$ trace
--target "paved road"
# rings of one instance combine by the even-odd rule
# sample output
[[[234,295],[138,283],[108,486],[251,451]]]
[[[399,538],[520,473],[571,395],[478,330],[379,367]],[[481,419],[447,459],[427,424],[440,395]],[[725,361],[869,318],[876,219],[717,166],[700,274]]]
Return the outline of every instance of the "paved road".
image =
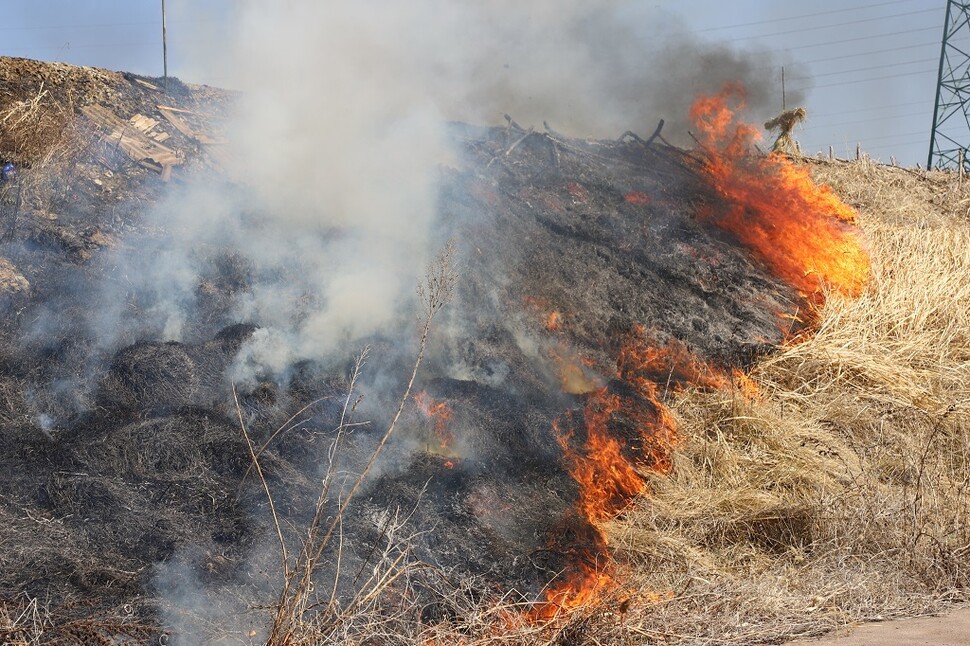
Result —
[[[863,625],[834,636],[827,636],[819,639],[791,642],[792,646],[966,646],[970,646],[970,606],[952,611],[943,617],[924,617]]]

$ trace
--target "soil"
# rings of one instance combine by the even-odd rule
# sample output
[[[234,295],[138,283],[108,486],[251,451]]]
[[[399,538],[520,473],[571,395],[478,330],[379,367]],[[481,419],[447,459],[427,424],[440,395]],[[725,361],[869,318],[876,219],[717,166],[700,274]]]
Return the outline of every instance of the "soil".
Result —
[[[865,624],[851,628],[836,634],[810,640],[799,640],[789,643],[805,646],[874,646],[878,645],[907,646],[963,646],[970,643],[970,608],[959,608],[942,617],[922,617],[885,622]]]

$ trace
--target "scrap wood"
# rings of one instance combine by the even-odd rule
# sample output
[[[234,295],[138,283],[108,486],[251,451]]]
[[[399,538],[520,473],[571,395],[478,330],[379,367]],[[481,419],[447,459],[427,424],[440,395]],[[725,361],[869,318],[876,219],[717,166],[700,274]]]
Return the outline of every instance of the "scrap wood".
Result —
[[[195,112],[186,109],[169,106],[157,105],[157,109],[164,110],[176,113],[195,114]]]
[[[158,121],[141,114],[137,114],[129,119],[129,123],[134,127],[140,131],[147,134],[151,130],[158,125]]]
[[[144,80],[137,78],[133,78],[134,82],[148,89],[155,91],[162,91],[162,88],[155,85]]]
[[[157,106],[161,115],[173,125],[177,130],[190,139],[196,139],[196,135],[194,131],[188,123],[176,114],[169,108],[161,106]]]
[[[194,140],[201,144],[208,145],[223,143],[223,141],[214,138],[202,133],[196,132],[189,124],[189,123],[179,116],[178,113],[191,114],[196,114],[190,111],[167,106],[157,105],[159,113],[174,126],[177,130],[190,139]]]
[[[134,161],[145,165],[162,174],[164,180],[170,176],[170,168],[180,164],[184,161],[175,151],[157,142],[150,139],[141,131],[131,123],[124,121],[112,112],[100,105],[88,105],[81,108],[81,112],[97,125],[109,133],[108,139],[113,142],[120,148]],[[136,120],[136,122],[144,125],[144,122]]]

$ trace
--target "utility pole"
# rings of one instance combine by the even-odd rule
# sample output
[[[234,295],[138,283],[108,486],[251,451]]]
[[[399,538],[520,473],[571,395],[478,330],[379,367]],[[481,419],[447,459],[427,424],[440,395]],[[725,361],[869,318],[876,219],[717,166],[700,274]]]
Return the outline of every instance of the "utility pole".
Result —
[[[166,9],[165,0],[161,0],[162,20],[163,55],[163,74],[165,91],[168,92],[167,56],[167,36],[166,13]]]
[[[787,110],[786,94],[785,79],[785,69],[783,65],[781,68],[781,78],[782,100],[782,112]]]
[[[970,144],[970,52],[965,44],[970,36],[970,2],[947,0],[937,86],[926,169],[956,167],[966,164],[968,159],[967,149]]]

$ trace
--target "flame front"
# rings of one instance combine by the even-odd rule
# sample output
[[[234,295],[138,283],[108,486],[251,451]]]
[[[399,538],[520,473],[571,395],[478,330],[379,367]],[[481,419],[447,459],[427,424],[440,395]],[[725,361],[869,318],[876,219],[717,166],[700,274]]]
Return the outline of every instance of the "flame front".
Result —
[[[659,344],[650,330],[635,325],[617,354],[614,378],[623,386],[603,386],[585,378],[579,386],[573,376],[585,373],[563,353],[550,353],[559,365],[564,390],[584,397],[583,408],[562,414],[552,425],[566,465],[579,490],[575,511],[582,529],[571,526],[561,534],[556,547],[569,558],[564,572],[532,614],[541,620],[596,602],[618,588],[611,565],[604,557],[608,544],[602,525],[624,510],[646,488],[647,472],[668,473],[672,467],[672,449],[678,440],[673,415],[662,401],[667,394],[689,385],[710,389],[736,388],[743,397],[758,398],[757,386],[744,374],[707,365],[676,339]],[[858,294],[869,278],[869,259],[855,227],[855,213],[827,188],[815,185],[807,170],[779,154],[754,154],[752,148],[760,133],[752,126],[736,122],[734,107],[743,107],[744,93],[739,85],[728,85],[720,95],[699,98],[690,113],[698,127],[716,197],[699,215],[731,234],[774,274],[794,288],[811,305],[821,305],[826,287],[850,296]],[[624,199],[635,206],[649,204],[649,196],[631,192]],[[547,316],[545,328],[549,332],[561,329],[557,311]],[[531,304],[550,310],[549,303],[533,299]]]
[[[435,401],[427,392],[421,391],[414,396],[415,404],[424,417],[433,421],[433,430],[441,452],[447,455],[451,452],[455,438],[454,433],[449,426],[454,413],[449,406],[444,402]],[[448,468],[453,468],[454,462],[448,461],[444,464]]]
[[[563,450],[568,471],[579,487],[576,512],[585,521],[590,533],[568,549],[573,555],[561,582],[546,593],[546,601],[535,613],[539,619],[548,619],[595,601],[616,588],[611,566],[600,558],[608,544],[601,525],[623,511],[631,501],[646,488],[646,471],[665,473],[671,469],[671,451],[676,442],[676,423],[670,411],[661,401],[659,382],[670,388],[679,388],[688,383],[713,388],[724,387],[731,382],[724,374],[701,361],[676,339],[664,345],[656,344],[648,330],[635,325],[618,354],[615,377],[627,386],[619,392],[604,386],[586,394],[585,404],[581,411],[567,412],[554,422],[553,427],[558,443]]]
[[[752,152],[753,143],[760,139],[760,133],[751,125],[737,122],[735,113],[745,107],[745,94],[742,86],[730,83],[719,95],[700,97],[691,108],[691,117],[699,130],[699,140],[709,157],[707,166],[721,200],[701,214],[720,228],[730,232],[775,274],[815,304],[821,304],[824,285],[850,296],[857,296],[868,280],[870,269],[869,258],[854,227],[857,214],[827,187],[815,185],[806,167],[796,165],[780,153],[761,154]]]

